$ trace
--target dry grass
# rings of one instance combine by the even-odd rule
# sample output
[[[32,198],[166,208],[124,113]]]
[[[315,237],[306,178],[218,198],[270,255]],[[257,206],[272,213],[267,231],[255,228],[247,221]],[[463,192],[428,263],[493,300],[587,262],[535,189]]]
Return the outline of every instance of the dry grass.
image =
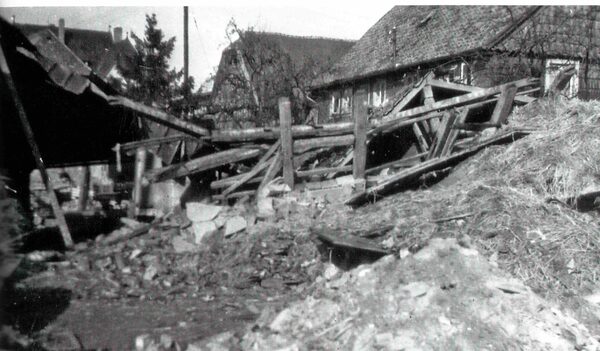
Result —
[[[444,180],[430,189],[404,192],[352,212],[336,214],[339,223],[356,228],[367,228],[385,221],[395,223],[397,228],[392,232],[394,246],[398,249],[420,246],[431,237],[457,236],[473,241],[483,252],[544,296],[560,300],[588,293],[599,288],[600,256],[600,217],[597,212],[580,213],[560,203],[545,201],[550,198],[562,199],[577,195],[592,187],[600,188],[600,102],[540,101],[515,111],[511,117],[511,125],[516,127],[537,128],[538,132],[509,145],[490,147],[461,164]],[[435,223],[436,219],[468,213],[466,219]]]

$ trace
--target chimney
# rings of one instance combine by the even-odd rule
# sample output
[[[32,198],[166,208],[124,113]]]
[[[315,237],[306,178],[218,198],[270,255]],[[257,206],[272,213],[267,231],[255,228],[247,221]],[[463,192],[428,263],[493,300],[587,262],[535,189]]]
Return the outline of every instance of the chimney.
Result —
[[[59,40],[61,43],[65,43],[65,20],[62,18],[60,18],[59,21],[58,36]]]
[[[123,40],[123,28],[121,27],[114,27],[113,33],[113,42],[115,43],[119,42]]]

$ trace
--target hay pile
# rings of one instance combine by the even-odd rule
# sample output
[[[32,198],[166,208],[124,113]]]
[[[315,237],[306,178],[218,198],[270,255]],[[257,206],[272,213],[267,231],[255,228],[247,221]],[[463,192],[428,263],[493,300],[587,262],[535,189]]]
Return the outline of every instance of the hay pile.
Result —
[[[397,225],[390,235],[381,239],[383,243],[399,251],[406,248],[415,251],[433,237],[458,237],[473,241],[484,254],[544,296],[577,309],[581,304],[580,296],[584,296],[600,289],[600,217],[596,211],[581,213],[560,202],[547,200],[569,198],[591,189],[600,190],[600,102],[552,101],[545,100],[534,103],[515,111],[510,118],[512,126],[539,129],[532,135],[508,145],[490,147],[457,166],[446,179],[429,189],[405,192],[390,196],[377,203],[357,209],[328,215],[336,221],[330,225],[349,228],[349,230],[366,229],[383,222]],[[466,215],[462,219],[438,221],[456,215]]]

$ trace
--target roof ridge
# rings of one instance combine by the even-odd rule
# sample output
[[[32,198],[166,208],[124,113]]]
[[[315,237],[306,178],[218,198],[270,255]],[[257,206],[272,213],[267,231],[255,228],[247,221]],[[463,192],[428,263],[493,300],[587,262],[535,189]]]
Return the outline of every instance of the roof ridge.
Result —
[[[285,33],[278,32],[262,31],[258,31],[254,30],[250,32],[253,32],[259,34],[277,35],[280,36],[291,38],[313,39],[324,40],[330,40],[348,42],[355,42],[358,40],[354,39],[351,39],[337,38],[321,36],[315,36],[307,35],[309,36],[300,35],[296,35]],[[249,31],[244,31],[247,32]]]

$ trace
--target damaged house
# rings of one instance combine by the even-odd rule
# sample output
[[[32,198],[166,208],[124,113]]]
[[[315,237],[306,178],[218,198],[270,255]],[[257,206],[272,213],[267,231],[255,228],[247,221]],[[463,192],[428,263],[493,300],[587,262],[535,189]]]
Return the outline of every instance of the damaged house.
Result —
[[[221,128],[243,128],[256,126],[269,125],[274,122],[272,117],[277,115],[277,99],[281,96],[290,96],[293,90],[295,105],[298,109],[296,116],[305,116],[308,112],[310,103],[304,93],[313,79],[327,71],[353,45],[354,41],[326,38],[293,36],[275,33],[247,31],[239,31],[239,38],[231,43],[223,52],[215,78],[211,100],[212,112],[216,117],[216,125]],[[296,122],[303,123],[303,119]]]
[[[395,6],[364,34],[360,39],[335,65],[329,74],[325,74],[313,84],[312,96],[319,102],[319,124],[351,119],[352,104],[357,97],[356,90],[365,89],[368,106],[374,111],[387,109],[404,94],[405,89],[433,70],[437,79],[465,86],[464,91],[470,91],[467,85],[487,87],[526,77],[542,78],[542,87],[547,88],[562,67],[574,65],[577,73],[572,77],[565,92],[569,97],[592,99],[600,97],[600,67],[597,62],[600,57],[600,36],[598,32],[600,21],[600,8],[592,6],[562,7],[548,6]],[[447,98],[442,87],[434,87],[415,98],[413,105],[419,100]]]
[[[95,75],[104,80],[120,76],[119,70],[124,71],[131,71],[136,50],[129,40],[128,34],[124,35],[122,27],[110,28],[106,31],[99,31],[65,27],[65,20],[60,19],[58,25],[41,25],[16,23],[15,25],[42,54],[59,62],[64,61],[64,51],[58,43],[62,44],[86,65],[94,71]]]

